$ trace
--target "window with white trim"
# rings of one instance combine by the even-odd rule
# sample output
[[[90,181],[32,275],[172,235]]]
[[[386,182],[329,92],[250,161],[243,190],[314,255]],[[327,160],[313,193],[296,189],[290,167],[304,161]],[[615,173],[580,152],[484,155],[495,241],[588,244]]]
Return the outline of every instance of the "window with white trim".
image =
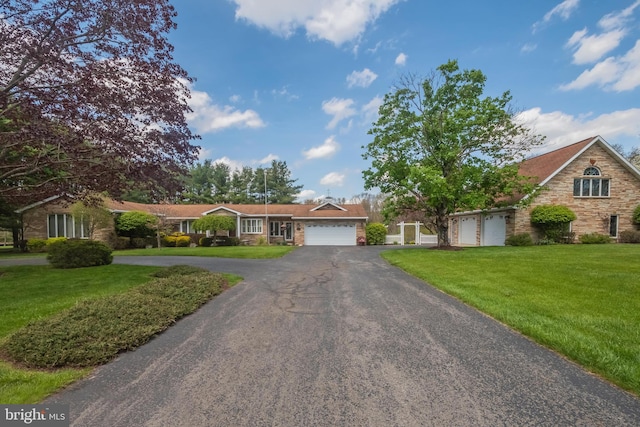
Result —
[[[610,197],[610,179],[601,177],[601,173],[599,169],[593,166],[592,166],[585,169],[583,173],[583,178],[574,178],[573,193],[574,197]]]
[[[194,220],[184,220],[180,222],[180,232],[185,233],[196,233],[197,231],[193,229],[193,224]]]
[[[89,239],[89,222],[85,220],[82,217],[78,219],[74,218],[71,214],[50,214],[48,217],[48,237],[51,238],[59,237]]]
[[[241,219],[241,234],[262,234],[263,230],[263,219]]]

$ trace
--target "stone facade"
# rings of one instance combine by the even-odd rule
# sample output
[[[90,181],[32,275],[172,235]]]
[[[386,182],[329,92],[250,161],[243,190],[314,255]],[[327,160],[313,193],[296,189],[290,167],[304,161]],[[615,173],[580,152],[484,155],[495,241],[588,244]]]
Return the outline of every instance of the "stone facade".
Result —
[[[547,204],[568,206],[576,215],[577,219],[571,223],[571,229],[575,234],[577,240],[582,234],[595,233],[611,235],[614,240],[624,231],[638,230],[638,225],[633,223],[633,211],[640,203],[640,176],[632,171],[618,158],[604,148],[609,146],[598,137],[576,143],[574,148],[567,146],[565,154],[559,151],[549,153],[548,162],[557,162],[558,166],[556,170],[548,170],[547,177],[539,177],[541,182],[546,181],[540,192],[528,206],[521,208],[511,208],[486,212],[470,212],[453,215],[450,219],[450,237],[452,245],[463,245],[460,233],[462,221],[474,220],[477,225],[475,244],[467,241],[466,244],[479,246],[483,244],[482,233],[483,216],[501,213],[505,218],[505,238],[520,233],[529,233],[535,242],[541,238],[540,233],[530,222],[531,211],[537,206]],[[591,197],[574,196],[574,179],[600,178],[609,180],[609,194],[605,196]],[[541,156],[537,159],[537,168],[543,169],[548,158]],[[583,175],[588,168],[596,168],[601,175]],[[612,228],[612,219],[617,226]],[[577,155],[573,159],[571,150]],[[565,164],[571,157],[571,163]],[[579,150],[584,147],[584,151]]]
[[[609,234],[611,216],[617,216],[618,222],[618,235],[622,231],[638,229],[632,220],[633,211],[640,203],[640,180],[625,168],[618,160],[613,157],[599,145],[594,144],[548,182],[545,188],[529,207],[517,211],[514,232],[521,233],[526,232],[531,234],[534,239],[539,238],[538,232],[532,225],[530,221],[531,210],[537,206],[544,204],[564,205],[568,207],[575,213],[577,218],[571,225],[572,231],[576,233],[576,238],[583,234],[592,233]],[[601,177],[610,179],[610,195],[606,197],[577,197],[573,195],[573,188],[574,178],[582,178],[585,169],[595,165],[601,172]]]

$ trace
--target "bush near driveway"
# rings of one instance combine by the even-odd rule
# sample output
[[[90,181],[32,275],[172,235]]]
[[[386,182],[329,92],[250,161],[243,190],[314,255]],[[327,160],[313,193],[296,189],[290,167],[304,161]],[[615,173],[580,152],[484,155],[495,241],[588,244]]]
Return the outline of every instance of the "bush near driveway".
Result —
[[[227,283],[223,276],[192,267],[175,267],[159,274],[163,276],[121,294],[83,302],[54,316],[33,322],[11,335],[3,342],[2,349],[12,361],[31,368],[86,367],[102,364],[116,357],[118,353],[138,347],[185,315],[192,312],[214,296],[222,292]]]
[[[67,240],[65,239],[48,245],[47,255],[47,259],[54,268],[70,268],[91,267],[111,264],[113,259],[111,248],[101,242],[90,240]]]

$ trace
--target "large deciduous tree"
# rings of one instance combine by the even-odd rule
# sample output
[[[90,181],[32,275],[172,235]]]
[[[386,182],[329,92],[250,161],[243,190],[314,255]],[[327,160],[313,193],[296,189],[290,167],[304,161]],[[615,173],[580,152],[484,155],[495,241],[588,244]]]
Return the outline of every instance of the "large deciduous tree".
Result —
[[[167,0],[0,0],[0,147],[0,198],[15,206],[23,205],[46,196],[66,191],[74,193],[108,191],[112,197],[118,197],[134,183],[154,190],[175,192],[186,166],[196,159],[197,149],[191,142],[195,137],[188,128],[186,121],[189,76],[172,58],[172,47],[165,35],[175,27],[175,11]]]
[[[369,132],[375,139],[364,148],[363,158],[371,160],[371,167],[363,172],[366,189],[377,187],[388,196],[388,206],[397,216],[407,212],[422,213],[426,224],[438,233],[439,246],[449,245],[448,215],[460,210],[486,209],[508,202],[512,195],[530,192],[533,187],[531,181],[517,174],[517,164],[533,146],[541,143],[542,139],[516,120],[516,115],[510,107],[511,96],[508,91],[497,97],[484,96],[486,76],[479,70],[460,70],[457,61],[450,61],[439,67],[430,77],[422,79],[412,75],[404,76],[394,90],[386,95],[379,111],[379,117]]]

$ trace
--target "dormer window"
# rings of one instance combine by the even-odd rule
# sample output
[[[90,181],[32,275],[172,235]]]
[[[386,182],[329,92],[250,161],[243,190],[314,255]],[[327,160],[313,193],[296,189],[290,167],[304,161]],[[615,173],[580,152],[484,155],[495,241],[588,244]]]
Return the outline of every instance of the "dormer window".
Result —
[[[608,178],[601,178],[601,172],[597,167],[591,166],[584,170],[583,177],[574,179],[573,193],[574,197],[609,197],[610,181]]]

